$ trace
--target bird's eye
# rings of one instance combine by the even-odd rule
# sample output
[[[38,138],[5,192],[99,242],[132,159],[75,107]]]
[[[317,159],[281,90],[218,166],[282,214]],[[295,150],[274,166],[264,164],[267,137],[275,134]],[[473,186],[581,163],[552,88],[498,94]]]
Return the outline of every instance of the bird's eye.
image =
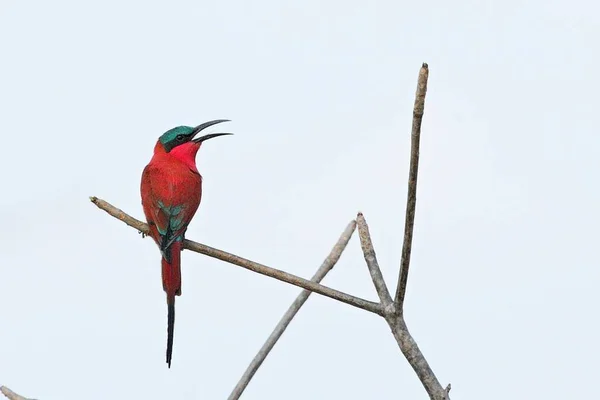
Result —
[[[181,142],[182,141],[184,140],[184,135],[180,135],[182,134],[176,136],[176,140]]]

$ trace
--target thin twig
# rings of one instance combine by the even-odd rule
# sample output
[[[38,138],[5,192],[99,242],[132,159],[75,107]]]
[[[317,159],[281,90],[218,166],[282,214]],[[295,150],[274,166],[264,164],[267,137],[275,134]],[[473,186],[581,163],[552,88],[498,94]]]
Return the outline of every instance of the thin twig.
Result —
[[[228,400],[238,400],[254,375],[285,330],[291,321],[311,294],[309,290],[303,290],[298,296],[286,312],[248,367],[228,398]],[[311,280],[314,282],[319,283],[336,264],[347,245],[356,227],[356,221],[352,220],[344,231],[338,241]]]
[[[379,315],[383,315],[383,309],[380,304],[357,297],[348,294],[291,274],[277,269],[271,268],[221,250],[217,249],[186,239],[183,244],[183,248],[221,260],[241,267],[311,291],[322,295],[365,310]],[[113,206],[107,202],[96,197],[90,197],[90,199],[96,206],[105,211],[112,216],[133,227],[142,233],[148,234],[148,225],[132,217],[121,210]]]
[[[0,386],[0,392],[10,400],[35,400],[33,399],[29,399],[18,394],[14,392],[8,388],[4,386]]]
[[[429,365],[418,346],[410,334],[407,327],[402,314],[395,313],[390,294],[384,281],[376,258],[374,249],[366,221],[362,213],[358,213],[357,222],[364,257],[370,271],[372,279],[382,303],[384,304],[384,316],[402,352],[418,376],[430,397],[432,400],[444,400],[446,393],[435,376]]]
[[[427,64],[424,62],[419,72],[418,81],[414,105],[411,138],[411,152],[408,185],[408,190],[405,219],[404,236],[399,276],[395,299],[396,312],[400,315],[403,311],[403,307],[409,270],[416,205],[416,198],[419,156],[421,125],[424,112],[424,107],[429,71]]]
[[[364,256],[366,262],[375,287],[378,295],[386,313],[393,313],[394,311],[393,301],[382,274],[381,270],[377,261],[375,252],[371,240],[367,223],[362,213],[358,213],[357,218],[357,222],[360,240]]]
[[[445,396],[443,400],[450,400],[449,393],[451,389],[451,384],[449,383],[445,389]]]

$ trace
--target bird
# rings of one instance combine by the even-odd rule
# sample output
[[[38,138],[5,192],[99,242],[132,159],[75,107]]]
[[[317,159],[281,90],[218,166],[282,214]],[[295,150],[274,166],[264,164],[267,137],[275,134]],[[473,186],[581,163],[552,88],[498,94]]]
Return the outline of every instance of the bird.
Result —
[[[142,173],[140,189],[143,209],[149,228],[149,235],[159,247],[161,255],[162,286],[166,294],[167,310],[167,338],[166,361],[170,370],[172,358],[175,314],[175,296],[181,296],[181,274],[180,255],[186,231],[200,204],[202,193],[202,178],[196,166],[196,155],[201,146],[206,140],[221,136],[232,135],[231,133],[215,133],[197,137],[195,136],[206,128],[229,120],[219,119],[206,122],[195,127],[185,126],[178,126],[167,131],[161,135],[155,145],[152,158]]]

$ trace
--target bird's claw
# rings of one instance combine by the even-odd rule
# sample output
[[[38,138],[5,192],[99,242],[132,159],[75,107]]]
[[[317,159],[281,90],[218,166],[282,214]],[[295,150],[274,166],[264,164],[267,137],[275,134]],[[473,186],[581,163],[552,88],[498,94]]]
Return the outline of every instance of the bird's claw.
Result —
[[[138,233],[142,235],[142,238],[144,238],[148,235],[147,234],[141,231],[138,231]]]

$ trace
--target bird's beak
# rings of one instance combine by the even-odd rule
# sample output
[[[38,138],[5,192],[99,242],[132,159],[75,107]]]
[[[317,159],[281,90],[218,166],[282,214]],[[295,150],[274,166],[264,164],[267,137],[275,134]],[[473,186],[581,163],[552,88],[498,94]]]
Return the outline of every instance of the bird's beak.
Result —
[[[192,137],[196,135],[201,131],[211,126],[224,122],[230,122],[226,119],[217,120],[209,121],[195,127],[192,133]],[[193,143],[200,143],[206,140],[216,137],[226,135],[233,135],[230,133],[215,133],[206,135],[193,139]]]
[[[193,140],[193,142],[198,144],[206,140],[217,137],[227,135],[234,135],[231,133],[216,133],[214,134],[210,134],[199,137]]]

